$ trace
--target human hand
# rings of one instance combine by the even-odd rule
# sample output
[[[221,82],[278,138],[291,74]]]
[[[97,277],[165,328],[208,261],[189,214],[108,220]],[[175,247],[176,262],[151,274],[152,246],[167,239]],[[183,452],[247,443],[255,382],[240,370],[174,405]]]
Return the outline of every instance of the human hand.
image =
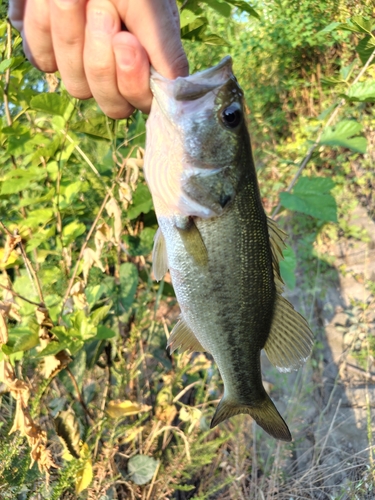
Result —
[[[171,79],[189,74],[187,59],[182,47],[180,37],[178,9],[174,0],[10,0],[9,17],[14,27],[20,31],[23,37],[25,54],[36,67],[45,72],[52,72],[59,70],[63,81],[69,93],[75,97],[85,99],[93,96],[104,113],[113,118],[126,118],[137,108],[147,113],[150,108],[152,97],[149,85],[150,71],[150,64],[162,75]],[[120,31],[122,22],[128,31]]]

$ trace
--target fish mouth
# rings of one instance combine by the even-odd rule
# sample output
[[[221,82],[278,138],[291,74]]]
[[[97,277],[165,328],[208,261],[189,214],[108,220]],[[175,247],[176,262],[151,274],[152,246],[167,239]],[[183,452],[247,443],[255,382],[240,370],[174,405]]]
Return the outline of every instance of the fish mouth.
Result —
[[[232,57],[226,56],[215,66],[193,74],[186,77],[178,77],[174,80],[170,80],[157,73],[152,67],[151,72],[151,79],[150,84],[153,95],[161,107],[166,111],[169,107],[166,101],[171,99],[178,101],[193,101],[202,97],[219,87],[223,86],[231,78],[233,78],[232,67]]]

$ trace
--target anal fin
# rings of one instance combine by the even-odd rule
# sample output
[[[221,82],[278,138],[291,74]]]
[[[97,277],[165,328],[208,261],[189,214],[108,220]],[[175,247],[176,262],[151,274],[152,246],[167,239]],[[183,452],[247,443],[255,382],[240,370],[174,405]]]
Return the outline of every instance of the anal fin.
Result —
[[[182,352],[187,351],[205,352],[206,350],[202,346],[189,326],[188,326],[183,318],[180,319],[173,329],[167,343],[167,347],[170,347],[170,352],[173,353],[176,349],[180,349]]]

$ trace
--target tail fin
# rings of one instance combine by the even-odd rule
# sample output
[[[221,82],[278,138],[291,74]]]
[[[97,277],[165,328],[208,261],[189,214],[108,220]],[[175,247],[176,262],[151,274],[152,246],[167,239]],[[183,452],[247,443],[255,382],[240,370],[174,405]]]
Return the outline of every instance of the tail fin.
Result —
[[[211,428],[215,427],[219,423],[230,417],[241,413],[248,414],[269,434],[277,439],[290,442],[293,439],[287,425],[279,413],[271,399],[266,395],[265,399],[259,404],[255,406],[239,405],[224,396],[217,407],[215,414],[211,422]]]

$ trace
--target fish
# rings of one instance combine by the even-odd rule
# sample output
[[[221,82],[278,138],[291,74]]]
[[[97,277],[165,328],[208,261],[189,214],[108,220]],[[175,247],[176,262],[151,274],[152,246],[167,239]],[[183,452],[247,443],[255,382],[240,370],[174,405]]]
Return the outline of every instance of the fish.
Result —
[[[168,270],[181,311],[180,319],[172,331],[167,344],[171,351],[204,352],[210,353],[218,367],[224,386],[224,393],[211,422],[211,428],[239,413],[248,414],[270,435],[279,440],[292,441],[289,428],[263,386],[261,370],[261,352],[263,348],[270,360],[281,372],[296,369],[308,359],[313,345],[313,336],[307,322],[282,295],[283,287],[279,264],[285,244],[286,235],[266,214],[262,204],[247,126],[243,92],[232,71],[232,58],[228,56],[215,66],[189,76],[168,80],[152,69],[150,83],[153,96],[152,106],[146,125],[145,177],[151,193],[159,226],[155,238],[152,258],[154,277],[160,281]]]

